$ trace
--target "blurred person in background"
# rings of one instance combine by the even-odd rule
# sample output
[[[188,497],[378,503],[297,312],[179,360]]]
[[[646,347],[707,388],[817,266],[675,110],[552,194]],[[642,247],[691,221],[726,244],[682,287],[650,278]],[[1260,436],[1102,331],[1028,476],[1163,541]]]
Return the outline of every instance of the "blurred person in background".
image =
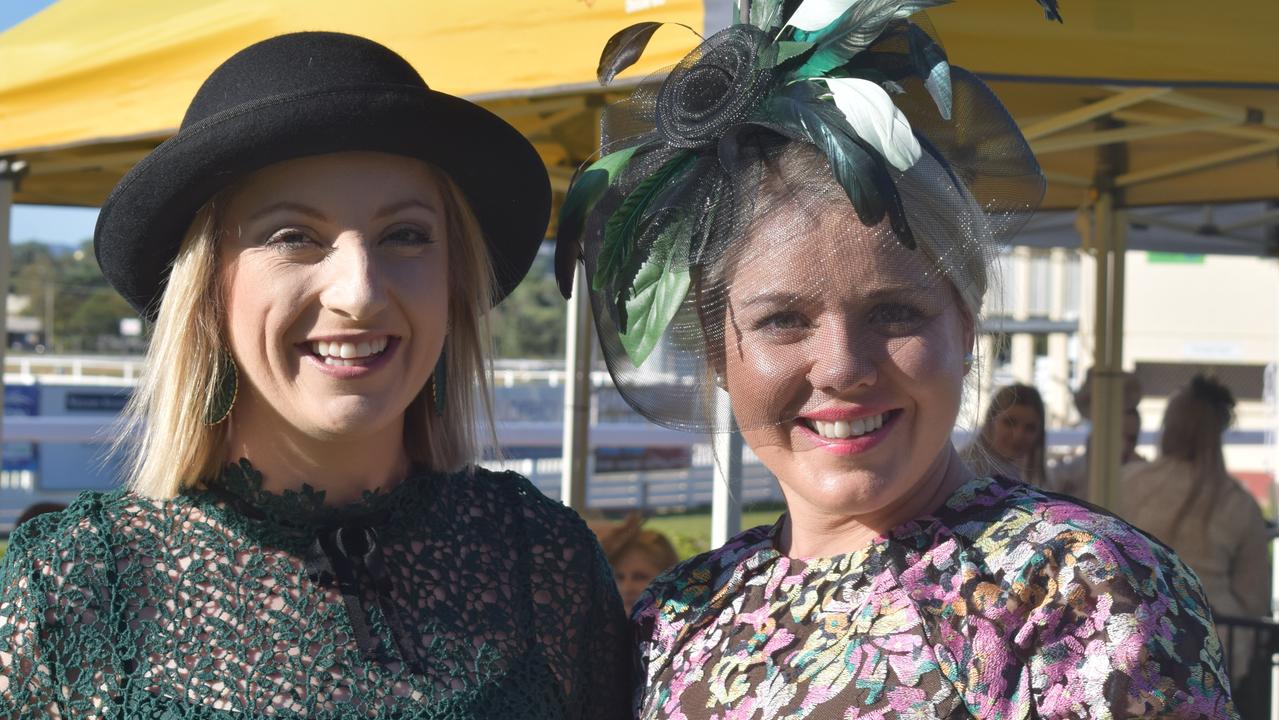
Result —
[[[1043,488],[1046,478],[1045,452],[1046,420],[1043,400],[1037,389],[1029,385],[1015,384],[1001,388],[994,394],[977,438],[960,453],[964,461],[978,476],[1002,476],[1022,481]]]
[[[629,634],[618,594],[600,546],[575,512],[541,494],[525,477],[480,468],[481,447],[495,441],[487,373],[487,315],[524,277],[543,239],[551,203],[547,172],[532,145],[502,119],[468,101],[430,90],[408,61],[374,41],[337,32],[304,32],[270,38],[239,52],[216,69],[198,91],[179,130],[130,171],[106,200],[95,232],[95,250],[106,278],[154,326],[143,377],[125,412],[129,478],[120,491],[82,494],[65,512],[40,516],[19,528],[0,567],[0,718],[343,718],[613,720],[628,717]]]
[[[679,557],[670,540],[663,533],[643,527],[644,518],[639,512],[632,512],[623,521],[613,524],[600,524],[596,531],[611,566],[625,609],[629,613],[637,600],[650,583],[678,562]]]
[[[1141,430],[1141,418],[1138,407],[1142,397],[1141,383],[1134,373],[1123,372],[1123,397],[1121,466],[1138,465],[1148,461],[1136,452]],[[1091,432],[1086,439],[1083,453],[1065,458],[1053,466],[1049,472],[1045,489],[1065,494],[1086,501],[1090,500],[1089,450],[1091,443]],[[1091,421],[1093,393],[1093,371],[1090,367],[1083,383],[1074,396],[1076,407],[1084,421]]]
[[[54,502],[40,502],[27,507],[19,516],[15,522],[14,530],[25,523],[39,516],[49,513],[59,512],[67,508],[66,504]]]
[[[1257,618],[1270,617],[1271,566],[1269,556],[1270,534],[1258,502],[1227,469],[1224,458],[1222,436],[1232,422],[1235,403],[1231,390],[1213,378],[1197,375],[1169,400],[1164,417],[1157,461],[1127,466],[1122,480],[1120,513],[1125,519],[1171,546],[1200,578],[1215,616]],[[1237,632],[1230,659],[1232,679],[1238,688],[1252,663],[1253,647],[1249,631]]]

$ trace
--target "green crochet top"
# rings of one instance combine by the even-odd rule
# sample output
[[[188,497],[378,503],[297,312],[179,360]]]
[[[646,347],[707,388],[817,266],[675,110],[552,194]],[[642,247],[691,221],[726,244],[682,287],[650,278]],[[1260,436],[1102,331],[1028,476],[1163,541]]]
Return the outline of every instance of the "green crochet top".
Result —
[[[164,719],[246,718],[580,718],[589,720],[628,717],[630,639],[620,600],[598,543],[576,513],[545,497],[520,475],[473,469],[449,475],[419,471],[387,493],[367,493],[361,501],[341,508],[324,505],[324,493],[309,487],[276,495],[261,491],[261,475],[243,460],[206,488],[157,502],[123,490],[83,494],[64,512],[40,516],[16,530],[0,570],[0,718],[29,717]]]

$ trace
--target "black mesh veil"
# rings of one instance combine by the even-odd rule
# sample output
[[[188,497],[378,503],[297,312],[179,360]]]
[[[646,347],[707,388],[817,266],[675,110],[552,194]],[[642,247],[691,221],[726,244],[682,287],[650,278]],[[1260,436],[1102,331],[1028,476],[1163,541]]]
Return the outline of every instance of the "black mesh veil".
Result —
[[[750,25],[737,25],[707,39],[668,74],[641,84],[628,99],[608,107],[602,121],[604,157],[617,159],[574,233],[579,232],[598,337],[615,385],[633,408],[659,425],[694,431],[727,431],[722,411],[729,396],[737,425],[745,430],[794,420],[867,372],[958,372],[975,318],[981,311],[996,246],[1020,229],[1042,197],[1045,183],[1029,147],[1006,111],[980,78],[945,63],[930,35],[916,24],[897,19],[834,73],[839,79],[795,73],[788,63],[816,63],[811,43],[801,52]],[[861,122],[836,104],[857,96],[876,109]],[[953,357],[955,367],[931,371],[926,364]],[[949,77],[939,88],[935,73],[940,67]]]

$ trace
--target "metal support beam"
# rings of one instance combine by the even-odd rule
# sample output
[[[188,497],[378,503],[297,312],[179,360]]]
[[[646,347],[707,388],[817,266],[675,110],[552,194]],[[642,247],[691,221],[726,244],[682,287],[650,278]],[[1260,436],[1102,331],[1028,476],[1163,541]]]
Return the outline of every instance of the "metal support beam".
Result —
[[[1027,140],[1032,142],[1056,132],[1088,122],[1130,106],[1138,104],[1170,92],[1170,87],[1145,87],[1125,89],[1113,96],[1065,113],[1032,124],[1022,129]]]
[[[711,548],[720,547],[741,530],[742,472],[743,439],[734,421],[727,393],[717,392],[719,403],[717,410],[717,431],[713,438],[713,447],[715,459],[715,470],[712,491]]]
[[[1095,338],[1094,345],[1092,423],[1089,456],[1090,485],[1089,492],[1091,501],[1105,508],[1116,509],[1122,447],[1123,381],[1124,261],[1127,223],[1122,211],[1116,211],[1114,193],[1102,192],[1094,207],[1094,240],[1096,264]]]
[[[1125,173],[1115,178],[1116,187],[1125,187],[1206,169],[1217,166],[1243,161],[1279,150],[1279,139],[1276,139],[1197,157],[1138,172]]]
[[[1217,117],[1211,117],[1187,121],[1124,127],[1111,130],[1079,133],[1057,136],[1036,141],[1031,146],[1036,155],[1075,150],[1113,143],[1145,140],[1167,136],[1212,130],[1238,124],[1231,120]]]
[[[590,371],[593,343],[590,306],[584,267],[578,264],[575,274],[573,296],[568,305],[566,344],[566,379],[564,394],[561,494],[562,502],[581,513],[586,507],[586,485],[589,468],[589,418],[591,391]]]
[[[0,314],[0,369],[4,368],[4,356],[7,349],[7,298],[10,273],[10,235],[13,198],[20,180],[27,170],[27,163],[9,158],[0,158],[0,277],[3,281],[0,305],[4,307]],[[0,371],[0,403],[5,395],[3,373]],[[3,440],[3,411],[0,409],[0,440]]]

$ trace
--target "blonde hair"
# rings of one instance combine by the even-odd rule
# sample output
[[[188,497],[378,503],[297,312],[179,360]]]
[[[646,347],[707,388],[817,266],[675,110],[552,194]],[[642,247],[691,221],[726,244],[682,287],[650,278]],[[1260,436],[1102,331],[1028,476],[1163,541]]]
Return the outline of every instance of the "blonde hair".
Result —
[[[224,291],[218,260],[219,206],[225,190],[198,211],[181,244],[164,290],[139,384],[123,412],[115,449],[126,453],[130,489],[146,496],[164,500],[218,475],[226,458],[228,423],[206,426],[205,413],[217,394],[226,354]],[[494,275],[480,226],[462,192],[446,174],[428,165],[443,200],[449,263],[448,335],[444,347],[446,380],[443,417],[436,417],[428,382],[418,393],[405,411],[404,442],[410,459],[437,471],[453,472],[479,459],[481,422],[486,442],[497,448],[489,383],[487,311],[494,303]]]

